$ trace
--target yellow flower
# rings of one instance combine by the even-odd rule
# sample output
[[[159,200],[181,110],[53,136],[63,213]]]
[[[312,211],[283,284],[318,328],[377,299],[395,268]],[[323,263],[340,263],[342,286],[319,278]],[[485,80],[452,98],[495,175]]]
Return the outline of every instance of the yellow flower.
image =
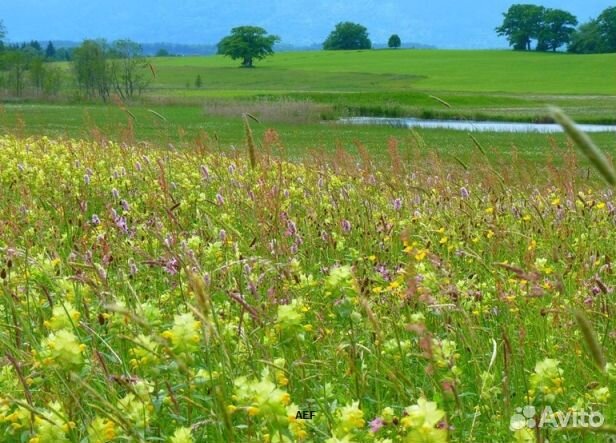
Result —
[[[446,442],[448,433],[446,428],[437,428],[441,423],[445,415],[444,411],[440,410],[435,402],[428,401],[424,398],[420,398],[416,404],[406,408],[407,416],[402,419],[401,423],[404,428],[409,429],[409,433],[404,441],[411,443],[442,443]]]
[[[169,443],[192,443],[193,441],[190,428],[184,427],[176,429],[172,437],[170,438]]]
[[[150,367],[157,364],[160,361],[157,354],[159,345],[148,336],[141,334],[134,339],[137,346],[130,349],[130,354],[134,357],[131,361],[131,365],[135,367],[141,366],[142,367]]]
[[[53,308],[50,320],[44,322],[45,327],[53,331],[57,331],[61,329],[71,329],[80,320],[80,313],[74,308],[70,302],[67,302],[62,305],[57,305]]]
[[[277,318],[276,323],[279,328],[283,330],[290,329],[301,324],[303,320],[304,316],[304,312],[302,308],[302,304],[301,300],[295,299],[290,304],[284,305],[279,305],[277,309]]]
[[[192,313],[174,315],[174,323],[172,329],[163,332],[162,336],[170,340],[174,352],[178,354],[189,354],[198,351],[201,334],[201,323],[195,319]]]
[[[85,349],[85,345],[81,344],[73,332],[65,329],[50,333],[48,337],[43,340],[41,352],[37,354],[43,365],[59,367],[69,370],[76,370],[84,364],[83,353]]]
[[[115,424],[110,420],[105,418],[97,417],[89,424],[88,429],[88,443],[106,443],[112,441],[116,437]]]
[[[425,259],[427,252],[427,250],[425,249],[420,249],[415,255],[415,257],[414,257],[416,261],[422,261]]]
[[[34,421],[35,438],[31,439],[39,443],[69,443],[70,441],[66,435],[75,425],[71,422],[67,422],[60,417],[64,416],[60,403],[56,401],[49,404],[50,411],[43,412],[44,419],[38,416]]]
[[[554,359],[547,358],[536,364],[534,373],[530,377],[531,390],[538,396],[538,401],[544,401],[551,404],[555,399],[557,395],[563,393],[563,389],[562,385],[563,381],[563,372],[559,365],[559,361]]]
[[[338,435],[344,435],[349,434],[352,430],[362,428],[365,424],[363,410],[359,409],[359,402],[356,401],[351,404],[343,407],[337,411],[337,425],[336,427]]]
[[[140,429],[145,429],[148,425],[150,417],[150,413],[149,402],[144,402],[132,393],[126,394],[126,396],[119,400],[117,406],[118,410],[122,412],[124,418],[135,426]]]

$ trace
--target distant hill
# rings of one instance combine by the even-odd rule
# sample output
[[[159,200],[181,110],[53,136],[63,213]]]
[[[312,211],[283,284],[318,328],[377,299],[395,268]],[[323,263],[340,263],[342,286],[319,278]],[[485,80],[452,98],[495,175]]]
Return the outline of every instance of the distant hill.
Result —
[[[178,56],[187,56],[210,55],[216,54],[217,50],[216,45],[196,44],[186,44],[162,42],[158,43],[141,43],[145,56],[154,56],[161,50],[166,51],[169,55]],[[322,50],[322,44],[316,44],[304,46],[299,46],[287,44],[279,44],[275,46],[275,52],[286,52],[307,51]],[[69,49],[77,46],[81,43],[76,41],[56,40],[51,41],[57,49],[61,48],[65,48]],[[402,45],[402,48],[413,49],[436,49],[434,46],[417,43],[407,43]],[[387,48],[387,44],[383,43],[373,43],[374,49],[382,49]],[[45,46],[47,42],[42,40],[41,44]]]

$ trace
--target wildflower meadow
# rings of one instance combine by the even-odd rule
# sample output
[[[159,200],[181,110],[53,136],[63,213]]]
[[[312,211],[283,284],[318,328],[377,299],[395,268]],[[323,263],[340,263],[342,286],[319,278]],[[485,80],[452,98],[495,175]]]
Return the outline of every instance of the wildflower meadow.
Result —
[[[616,430],[616,360],[612,319],[616,206],[612,189],[588,166],[583,166],[571,143],[558,148],[563,161],[527,172],[514,161],[499,168],[480,154],[472,164],[453,164],[422,151],[403,161],[394,139],[389,142],[387,160],[375,161],[365,152],[357,158],[341,152],[327,158],[317,155],[293,162],[280,159],[254,140],[247,123],[248,154],[241,150],[221,153],[205,145],[158,148],[99,140],[0,137],[0,347],[0,441],[33,443],[102,442],[489,442],[608,441]]]

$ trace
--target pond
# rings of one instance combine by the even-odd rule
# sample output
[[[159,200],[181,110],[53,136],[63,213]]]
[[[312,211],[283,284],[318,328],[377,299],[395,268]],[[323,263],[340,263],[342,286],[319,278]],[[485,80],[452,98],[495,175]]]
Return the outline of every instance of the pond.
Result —
[[[527,123],[496,121],[444,120],[431,120],[412,118],[363,117],[349,117],[338,120],[338,122],[343,124],[364,125],[383,125],[397,127],[433,129],[447,129],[476,132],[501,132],[524,133],[554,133],[563,132],[562,128],[556,124]],[[616,132],[616,125],[579,124],[578,127],[585,132]]]

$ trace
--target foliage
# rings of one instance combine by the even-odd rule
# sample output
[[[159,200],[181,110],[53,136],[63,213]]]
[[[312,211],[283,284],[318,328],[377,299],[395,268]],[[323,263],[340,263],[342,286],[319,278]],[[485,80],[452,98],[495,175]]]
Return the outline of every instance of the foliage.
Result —
[[[555,51],[563,45],[568,44],[571,40],[571,36],[574,32],[578,22],[575,16],[568,12],[563,10],[547,8],[544,12],[542,20],[541,28],[538,34],[537,50],[550,50]]]
[[[107,61],[107,45],[105,41],[85,40],[82,44],[73,51],[73,59],[72,66],[78,86],[85,95],[90,98],[99,97],[107,101],[111,91],[111,73]]]
[[[571,37],[571,41],[568,47],[568,52],[581,54],[600,53],[609,53],[607,45],[603,37],[599,24],[597,20],[591,20],[580,25],[578,29]]]
[[[401,41],[400,37],[396,34],[392,34],[394,35],[391,35],[388,41],[388,47],[391,48],[399,48],[401,45]]]
[[[576,17],[567,11],[528,4],[513,4],[504,15],[504,20],[502,25],[496,28],[497,34],[506,36],[511,46],[516,50],[531,50],[531,40],[537,40],[536,50],[541,51],[555,51],[563,45],[568,45],[567,50],[574,53],[603,53],[616,52],[616,7],[610,7],[604,10],[597,18],[584,23],[576,30],[578,22]]]
[[[129,99],[134,96],[142,93],[149,83],[148,74],[149,74],[147,60],[143,56],[141,47],[138,43],[126,39],[114,41],[109,49],[108,57],[110,60],[109,65],[111,83],[116,93],[123,99]]]
[[[616,7],[611,7],[606,9],[598,16],[597,21],[598,26],[601,37],[605,44],[607,52],[616,52]]]
[[[48,59],[54,59],[56,55],[56,49],[52,42],[50,41],[49,41],[45,51],[45,57]]]
[[[328,50],[343,50],[366,49],[370,49],[372,46],[371,42],[368,36],[367,28],[359,24],[350,22],[341,22],[336,25],[334,30],[329,35],[323,44],[323,49]]]
[[[515,4],[510,6],[507,12],[503,13],[504,19],[502,25],[496,28],[497,35],[502,36],[506,36],[510,45],[516,50],[531,50],[531,40],[539,37],[543,16],[545,10],[542,6],[538,6],[529,4]]]
[[[234,60],[238,59],[242,59],[242,67],[251,68],[254,60],[260,60],[274,53],[273,47],[276,42],[280,41],[280,37],[273,35],[268,35],[266,30],[262,28],[254,26],[241,26],[232,29],[230,35],[222,39],[217,45],[218,53],[229,57]]]

